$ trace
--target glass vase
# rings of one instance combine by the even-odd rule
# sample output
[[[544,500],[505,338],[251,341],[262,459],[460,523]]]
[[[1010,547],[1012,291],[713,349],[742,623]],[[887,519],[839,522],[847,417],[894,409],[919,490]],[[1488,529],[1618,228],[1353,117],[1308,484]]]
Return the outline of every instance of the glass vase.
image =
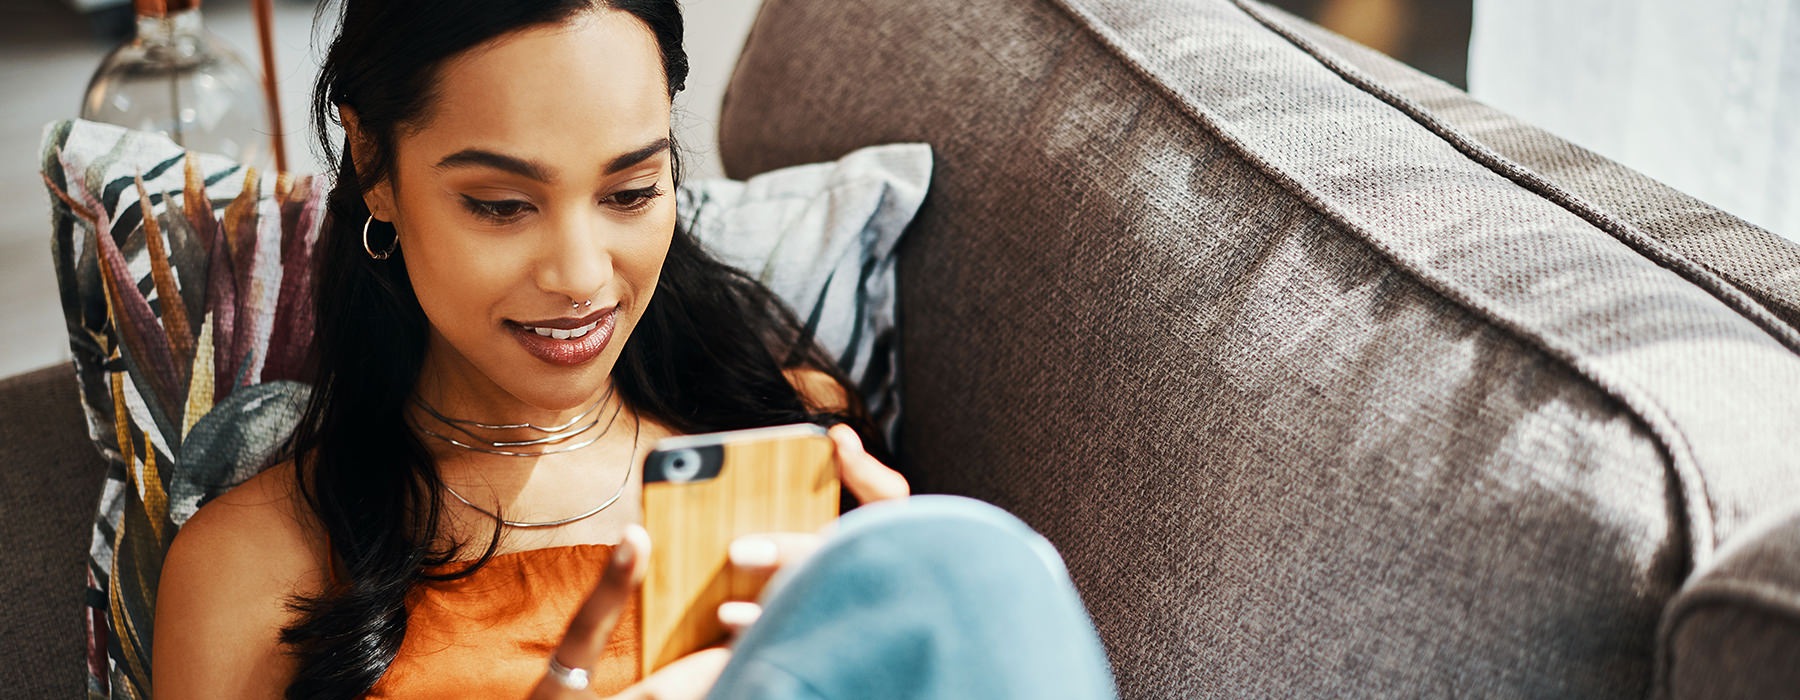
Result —
[[[258,75],[229,44],[204,28],[198,0],[133,0],[137,15],[135,37],[109,54],[92,77],[79,112],[82,118],[165,135],[189,150],[220,154],[268,173],[274,166],[268,112]]]

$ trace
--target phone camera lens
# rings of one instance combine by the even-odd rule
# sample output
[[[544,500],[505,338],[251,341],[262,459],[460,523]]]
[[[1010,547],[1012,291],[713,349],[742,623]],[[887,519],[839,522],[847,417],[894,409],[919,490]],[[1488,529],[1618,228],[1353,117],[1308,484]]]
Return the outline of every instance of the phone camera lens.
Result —
[[[683,482],[690,481],[699,476],[703,461],[700,454],[696,450],[690,449],[680,449],[669,454],[664,464],[664,475],[667,480],[673,482]]]

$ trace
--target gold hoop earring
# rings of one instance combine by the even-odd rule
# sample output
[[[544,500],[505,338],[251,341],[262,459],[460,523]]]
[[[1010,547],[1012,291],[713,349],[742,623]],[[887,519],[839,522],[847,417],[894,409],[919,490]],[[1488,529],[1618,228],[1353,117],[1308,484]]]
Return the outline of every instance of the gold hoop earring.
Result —
[[[374,220],[372,214],[366,220],[362,230],[362,242],[367,254],[374,260],[387,260],[398,247],[398,232],[396,227],[394,239],[387,248],[379,252],[373,249],[369,242],[369,228]]]

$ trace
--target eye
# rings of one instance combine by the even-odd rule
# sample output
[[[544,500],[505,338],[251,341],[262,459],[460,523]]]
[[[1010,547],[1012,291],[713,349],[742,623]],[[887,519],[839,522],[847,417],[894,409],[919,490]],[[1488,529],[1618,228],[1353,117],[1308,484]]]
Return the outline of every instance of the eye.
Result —
[[[503,200],[493,201],[477,199],[463,194],[462,198],[465,208],[471,213],[479,217],[498,223],[510,222],[523,216],[530,208],[529,203],[518,200]]]
[[[642,210],[653,204],[656,199],[665,193],[655,185],[644,188],[620,191],[603,200],[611,203],[620,210],[631,212]]]

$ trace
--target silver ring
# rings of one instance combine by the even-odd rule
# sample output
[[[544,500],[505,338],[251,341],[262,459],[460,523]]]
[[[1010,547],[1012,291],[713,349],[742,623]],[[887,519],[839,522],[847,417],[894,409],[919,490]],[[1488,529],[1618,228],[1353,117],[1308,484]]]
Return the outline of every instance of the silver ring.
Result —
[[[578,691],[587,689],[590,684],[589,672],[583,669],[571,668],[561,665],[554,653],[549,657],[548,664],[549,675],[557,681],[565,689]]]

